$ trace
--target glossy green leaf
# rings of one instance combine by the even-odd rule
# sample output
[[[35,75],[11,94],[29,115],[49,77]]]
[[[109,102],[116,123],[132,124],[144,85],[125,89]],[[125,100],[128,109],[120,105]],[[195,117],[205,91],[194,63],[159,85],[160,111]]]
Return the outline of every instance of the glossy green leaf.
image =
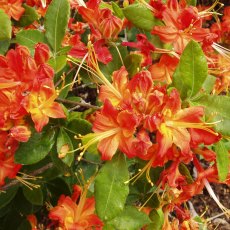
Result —
[[[222,122],[218,122],[215,126],[215,130],[225,136],[230,136],[230,119],[220,116],[216,116],[215,119],[216,121],[220,121]]]
[[[11,38],[11,34],[12,30],[11,21],[8,15],[1,9],[0,10],[0,41],[7,40]]]
[[[228,174],[230,165],[229,152],[230,149],[227,149],[223,141],[220,141],[215,145],[216,159],[217,164],[218,174],[220,181],[225,181],[226,178]]]
[[[36,44],[39,42],[44,43],[44,40],[45,38],[43,33],[37,30],[23,30],[19,32],[18,32],[16,36],[16,42],[21,45],[28,47],[32,54],[34,53],[34,49]]]
[[[210,112],[214,112],[217,113],[217,114],[227,118],[230,119],[230,112],[229,114],[230,108],[230,97],[222,95],[208,95],[204,94],[197,99],[192,101],[192,103],[194,103],[197,105],[201,105],[206,107]]]
[[[61,71],[65,66],[67,61],[66,55],[60,55],[62,56],[57,56],[53,58],[51,58],[48,62],[53,68],[55,71],[55,73],[57,73]]]
[[[74,119],[70,119],[68,124],[67,127],[70,130],[76,134],[79,134],[84,135],[89,133],[92,132],[92,124],[86,120],[85,119],[77,118],[72,118]]]
[[[8,49],[10,45],[10,40],[3,40],[1,41],[0,42],[0,54],[4,55]]]
[[[124,17],[124,15],[122,9],[117,5],[118,4],[112,1],[112,8],[114,13],[118,18],[123,19]]]
[[[184,176],[185,176],[187,183],[189,184],[193,183],[193,179],[191,175],[189,170],[185,164],[181,163],[179,165],[179,172]]]
[[[27,188],[29,187],[23,186],[23,193],[26,199],[31,203],[35,205],[43,205],[43,193],[41,187],[31,189]]]
[[[55,133],[54,129],[48,129],[50,130],[45,130],[40,133],[34,132],[28,142],[24,143],[21,143],[15,155],[15,161],[18,163],[27,165],[36,163],[43,159],[47,156],[55,142]]]
[[[127,55],[124,61],[125,66],[127,70],[128,71],[130,76],[132,76],[136,74],[141,67],[141,64],[143,60],[143,55],[136,53],[132,53],[128,55]]]
[[[186,0],[187,4],[192,6],[196,6],[197,4],[197,0]]]
[[[141,211],[140,211],[135,207],[131,206],[127,206],[119,215],[112,220],[108,222],[108,225],[112,226],[114,229],[125,230],[139,230],[145,225],[150,223],[151,221],[147,215]]]
[[[162,210],[161,209],[155,210],[157,209],[154,209],[151,211],[149,216],[152,222],[148,227],[147,230],[161,230],[164,222],[164,214]]]
[[[23,215],[28,215],[34,212],[35,212],[41,208],[41,206],[37,206],[33,204],[25,198],[25,197],[21,188],[20,188],[17,193],[13,201],[13,208]]]
[[[133,4],[128,6],[123,9],[123,12],[126,18],[131,22],[137,27],[144,30],[149,31],[151,31],[155,25],[162,25],[162,23],[159,19],[155,18],[152,12],[142,4]]]
[[[23,4],[23,9],[24,7],[25,11],[18,22],[15,23],[16,26],[19,26],[23,27],[31,25],[31,24],[39,18],[39,16],[36,11],[35,8],[29,6],[25,4]]]
[[[26,219],[24,219],[21,223],[17,229],[18,230],[31,230],[31,226],[30,222]]]
[[[6,205],[10,203],[10,202],[15,196],[17,192],[18,188],[18,186],[13,187],[6,190],[8,191],[4,192],[0,192],[0,209],[1,209],[6,206]]]
[[[98,215],[103,221],[112,219],[121,213],[124,207],[127,196],[129,192],[129,187],[125,183],[129,178],[129,174],[128,169],[125,158],[123,154],[116,154],[112,160],[106,162],[104,166],[100,170],[95,180],[95,191],[96,207],[96,211]]]
[[[189,99],[194,96],[199,92],[202,87],[203,84],[208,75],[207,69],[208,70],[206,58],[202,50],[202,49],[198,43],[193,40],[189,42],[181,56],[180,61],[173,76],[173,85],[179,90],[182,99],[189,98]]]
[[[112,61],[105,65],[103,64],[99,64],[100,69],[107,78],[108,79],[110,80],[111,78],[112,73],[117,70],[123,65],[122,61],[125,58],[127,54],[127,48],[125,47],[119,46],[118,45],[116,49],[116,47],[112,46],[109,50],[112,55]],[[121,57],[122,59],[121,61]],[[87,77],[88,79],[88,76]]]
[[[55,54],[60,49],[62,40],[63,40],[69,19],[70,9],[69,1],[67,0],[53,0],[49,6],[46,13],[45,18],[45,31],[46,29],[45,35],[50,45],[54,52]]]
[[[208,75],[204,82],[202,86],[202,90],[206,93],[211,93],[211,92],[213,89],[216,81],[216,77],[211,75]]]
[[[4,229],[11,230],[18,230],[18,228],[20,225],[22,221],[22,217],[21,213],[18,212],[18,209],[17,211],[13,209],[12,208],[11,212],[8,213],[4,220],[4,222],[3,220],[0,224],[1,228],[2,226],[1,230],[3,229],[4,230]],[[26,230],[25,228],[24,230]]]
[[[73,162],[74,158],[73,146],[72,142],[70,138],[66,132],[63,128],[60,128],[60,130],[57,137],[57,153],[59,157],[63,162],[69,166],[71,166],[72,162]]]

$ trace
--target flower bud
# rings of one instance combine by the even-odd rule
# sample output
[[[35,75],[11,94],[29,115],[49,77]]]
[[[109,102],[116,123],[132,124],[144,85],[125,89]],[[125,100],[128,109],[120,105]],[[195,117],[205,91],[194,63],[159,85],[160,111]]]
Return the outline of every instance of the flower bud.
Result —
[[[35,47],[35,51],[34,58],[36,62],[37,65],[40,65],[48,61],[50,57],[49,53],[49,49],[48,45],[42,43],[38,43]]]

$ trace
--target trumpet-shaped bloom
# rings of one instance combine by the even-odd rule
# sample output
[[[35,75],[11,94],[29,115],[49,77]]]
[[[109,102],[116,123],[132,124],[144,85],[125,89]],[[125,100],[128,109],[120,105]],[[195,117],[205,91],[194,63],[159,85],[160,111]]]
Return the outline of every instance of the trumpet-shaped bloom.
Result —
[[[200,120],[204,116],[204,111],[203,107],[193,107],[181,109],[181,104],[179,94],[174,88],[171,93],[163,109],[161,114],[158,116],[155,115],[152,120],[153,129],[156,128],[157,130],[157,136],[156,134],[157,143],[159,143],[159,148],[157,162],[158,160],[159,165],[163,165],[167,161],[166,156],[167,151],[175,144],[180,150],[182,155],[186,156],[191,156],[191,141],[196,143],[195,147],[199,143],[211,144],[219,140],[220,136],[211,129],[209,124],[206,124]],[[151,127],[151,120],[150,122],[150,129]]]
[[[107,8],[105,9],[100,9],[99,6],[99,2],[101,1],[95,0],[91,0],[86,3],[86,7],[81,5],[78,9],[79,14],[80,13],[84,20],[88,22],[91,26],[91,29],[94,28],[93,30],[95,30],[99,31],[103,39],[112,39],[117,38],[117,37],[121,30],[123,25],[123,23],[121,19],[113,15],[111,10]]]
[[[53,101],[56,99],[57,95],[53,85],[53,81],[47,80],[42,83],[42,84],[35,87],[33,89],[30,93],[22,102],[23,105],[27,112],[31,114],[32,119],[35,125],[36,131],[40,132],[45,125],[49,122],[49,117],[54,118],[64,118],[66,117],[61,106],[61,105]]]
[[[119,149],[125,153],[129,157],[133,157],[133,155],[129,155],[129,152],[126,152],[128,143],[132,143],[134,136],[133,136],[135,132],[138,125],[139,121],[138,117],[130,111],[126,110],[120,111],[115,109],[112,105],[109,100],[106,100],[103,107],[101,111],[97,112],[93,126],[94,133],[86,135],[85,137],[89,141],[84,145],[78,148],[82,151],[81,153],[81,157],[89,146],[98,142],[97,146],[102,156],[102,160],[110,160],[116,152]]]
[[[202,28],[202,19],[199,14],[197,8],[190,6],[186,6],[186,2],[181,0],[179,4],[177,0],[167,0],[167,7],[163,10],[162,14],[162,19],[165,25],[163,26],[154,26],[152,33],[158,35],[163,42],[168,43],[172,43],[175,51],[181,54],[185,47],[191,39],[201,42],[210,34],[210,30]]]
[[[94,197],[86,198],[87,192],[85,188],[82,192],[82,188],[75,184],[74,189],[74,193],[72,197],[61,195],[58,202],[57,206],[56,206],[50,210],[49,217],[51,220],[58,221],[60,227],[64,230],[71,230],[75,229],[77,230],[94,229],[94,228],[98,230],[102,229],[103,224],[96,214],[94,214],[95,210],[95,201]]]
[[[22,6],[22,4],[23,0],[0,0],[0,9],[3,9],[5,12],[7,14],[14,19],[18,21],[24,12],[25,10]]]
[[[14,161],[14,156],[11,152],[11,154],[0,153],[0,186],[4,185],[5,181],[4,181],[6,177],[13,179],[16,175],[20,169],[22,165],[18,164],[17,165]]]
[[[167,84],[171,84],[172,80],[172,76],[174,72],[179,61],[177,58],[169,56],[170,55],[164,54],[161,57],[159,62],[150,66],[149,69],[149,70],[151,73],[153,80],[162,82],[166,82]]]

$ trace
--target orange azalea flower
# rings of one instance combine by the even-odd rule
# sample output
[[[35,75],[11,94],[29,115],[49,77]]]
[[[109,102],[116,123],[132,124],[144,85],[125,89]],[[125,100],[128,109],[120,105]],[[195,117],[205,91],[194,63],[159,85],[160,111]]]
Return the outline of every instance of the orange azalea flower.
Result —
[[[154,81],[166,82],[167,84],[171,84],[172,80],[172,75],[173,75],[179,61],[177,58],[169,56],[170,55],[164,54],[163,54],[160,59],[159,63],[154,64],[149,67],[149,71],[151,72],[152,77]]]
[[[88,189],[88,185],[84,187],[83,192],[80,186],[76,185],[74,187],[74,193],[72,197],[61,195],[58,202],[58,205],[50,210],[49,217],[51,220],[58,221],[60,228],[64,230],[79,230],[94,229],[101,230],[103,226],[103,223],[94,212],[95,212],[95,201],[94,197],[86,198]]]
[[[31,135],[31,131],[30,130],[27,126],[23,125],[17,125],[19,126],[15,126],[10,129],[10,136],[11,136],[16,140],[20,142],[27,142],[29,139]]]
[[[37,226],[38,222],[37,224],[37,219],[35,215],[32,214],[27,216],[27,220],[28,220],[31,226],[32,230],[34,230],[38,229]]]
[[[56,92],[52,81],[47,79],[43,81],[41,85],[36,85],[30,93],[22,102],[23,105],[27,112],[31,114],[32,119],[35,125],[36,131],[40,132],[45,125],[49,122],[49,117],[56,118],[64,118],[66,117],[61,106],[56,102],[53,101],[58,97],[57,92]]]
[[[5,181],[4,181],[6,177],[10,178],[12,179],[16,177],[16,175],[20,169],[22,165],[18,164],[17,165],[14,161],[14,154],[12,153],[8,154],[0,152],[0,186],[4,185]]]
[[[163,26],[154,26],[152,33],[158,35],[163,42],[168,43],[172,43],[175,51],[179,53],[182,53],[185,47],[191,39],[201,42],[210,34],[210,30],[202,28],[202,17],[199,16],[203,13],[199,14],[197,8],[190,6],[186,6],[186,2],[182,0],[179,4],[177,0],[167,0],[167,7],[163,10],[162,15],[162,19],[165,25]]]
[[[14,19],[18,21],[24,12],[25,10],[22,6],[22,4],[23,0],[0,0],[0,9],[3,9],[5,12],[7,14]]]
[[[181,155],[191,155],[191,141],[193,141],[195,147],[199,143],[211,144],[219,140],[220,138],[219,134],[216,133],[210,128],[211,124],[207,124],[201,121],[201,119],[204,115],[204,111],[203,107],[193,107],[181,109],[181,103],[178,91],[175,89],[173,89],[162,111],[162,114],[158,115],[159,116],[154,115],[152,120],[149,122],[150,128],[152,123],[152,129],[156,128],[158,132],[156,136],[157,142],[159,145],[159,151],[157,155],[157,159],[159,166],[164,164],[167,151],[175,144],[181,151]],[[188,129],[191,129],[190,133]]]
[[[129,96],[129,92],[127,88],[128,84],[128,73],[125,67],[123,66],[118,70],[113,72],[112,77],[112,87],[109,87],[109,85],[102,85],[100,88],[99,99],[103,102],[107,99],[109,99],[113,106],[119,106],[123,107],[122,104],[126,104],[127,103],[126,100],[128,100]]]
[[[93,131],[96,133],[91,133],[81,138],[90,139],[85,145],[79,147],[78,150],[82,151],[80,154],[79,160],[90,145],[98,143],[97,146],[102,155],[102,160],[110,160],[116,152],[118,148],[125,153],[129,157],[133,157],[133,155],[128,155],[131,153],[125,151],[130,148],[126,147],[133,141],[135,131],[138,124],[139,120],[137,116],[131,112],[127,110],[119,111],[114,108],[111,104],[109,100],[106,100],[103,107],[101,111],[96,113],[96,117],[93,126]]]
[[[103,9],[99,8],[100,1],[95,0],[91,0],[87,2],[85,6],[79,6],[78,11],[81,15],[85,21],[87,21],[90,25],[94,27],[94,30],[98,30],[101,34],[102,38],[107,39],[113,39],[117,38],[118,35],[122,29],[123,23],[121,19],[113,15],[111,10],[107,8]]]

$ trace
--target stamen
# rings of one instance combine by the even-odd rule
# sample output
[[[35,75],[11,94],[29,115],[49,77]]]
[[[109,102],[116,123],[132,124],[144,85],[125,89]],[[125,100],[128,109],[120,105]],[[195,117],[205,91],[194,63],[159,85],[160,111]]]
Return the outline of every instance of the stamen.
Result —
[[[35,180],[34,177],[33,179],[31,175],[29,178],[16,176],[15,178],[24,185],[31,190],[36,189],[40,187],[40,185],[34,184],[26,180]]]
[[[205,10],[198,13],[200,15],[198,16],[204,17],[212,15],[222,15],[216,11],[219,11],[224,5],[224,4],[219,2],[219,0],[216,0],[209,8]],[[215,10],[214,9],[218,4],[219,6],[219,8],[217,10],[213,11],[211,10]]]
[[[84,136],[83,136],[80,134],[74,136],[75,139],[81,139],[89,137],[89,138],[92,137],[87,143],[83,145],[80,143],[79,142],[78,148],[71,151],[68,151],[67,154],[70,153],[81,150],[81,151],[77,159],[79,161],[80,161],[87,149],[92,145],[96,143],[101,140],[106,139],[104,138],[110,137],[116,134],[120,131],[120,128],[115,128],[104,132],[98,133],[91,133]]]
[[[224,57],[229,61],[230,61],[230,50],[214,42],[212,45],[213,49],[215,49],[218,53]]]
[[[154,185],[152,181],[150,175],[150,171],[152,166],[153,160],[156,158],[152,157],[150,161],[144,166],[144,168],[138,170],[139,172],[130,179],[129,180],[124,182],[126,184],[127,184],[132,181],[132,185],[133,184],[146,172],[146,178],[148,182],[152,186]]]
[[[166,126],[177,127],[186,128],[190,128],[201,129],[211,133],[217,136],[220,135],[211,129],[209,128],[212,127],[214,125],[219,123],[223,121],[221,120],[218,121],[209,123],[191,123],[187,122],[173,121],[167,121],[165,122]]]

